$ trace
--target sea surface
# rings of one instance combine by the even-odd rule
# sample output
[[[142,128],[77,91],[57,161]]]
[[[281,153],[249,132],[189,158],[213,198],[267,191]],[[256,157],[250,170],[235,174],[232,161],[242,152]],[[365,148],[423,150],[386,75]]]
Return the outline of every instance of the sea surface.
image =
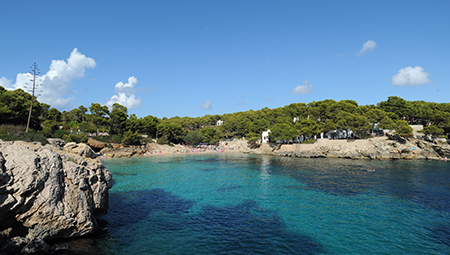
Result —
[[[95,254],[450,254],[450,162],[418,160],[410,161],[375,161],[340,159],[311,159],[217,153],[212,155],[147,157],[105,160],[105,164],[113,174],[115,185],[110,191],[110,208],[108,214],[101,219],[100,223],[104,229],[100,235],[94,238]]]

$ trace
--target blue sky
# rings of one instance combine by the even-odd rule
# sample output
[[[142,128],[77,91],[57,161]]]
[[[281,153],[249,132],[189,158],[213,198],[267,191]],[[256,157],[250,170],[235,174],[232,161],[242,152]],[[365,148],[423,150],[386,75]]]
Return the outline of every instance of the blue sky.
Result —
[[[40,69],[42,83],[40,101],[62,110],[70,110],[81,105],[89,107],[92,102],[109,105],[118,102],[128,107],[128,112],[139,117],[150,115],[158,117],[190,117],[281,107],[291,103],[351,99],[362,105],[373,104],[387,100],[388,96],[399,96],[408,100],[422,100],[432,102],[450,102],[450,1],[33,1],[14,1],[0,0],[0,85],[10,89],[23,87],[29,67],[36,61]]]

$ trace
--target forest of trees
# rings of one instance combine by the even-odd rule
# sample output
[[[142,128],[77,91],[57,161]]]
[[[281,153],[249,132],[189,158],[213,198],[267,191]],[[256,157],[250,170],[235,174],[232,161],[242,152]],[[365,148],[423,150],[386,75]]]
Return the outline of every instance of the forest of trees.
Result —
[[[372,128],[392,129],[402,136],[409,136],[412,131],[409,125],[418,124],[424,125],[424,133],[436,136],[447,136],[450,132],[450,103],[438,103],[419,101],[407,101],[399,97],[392,96],[376,105],[360,105],[352,100],[335,101],[330,99],[307,103],[293,103],[283,107],[271,109],[267,108],[219,115],[206,115],[202,117],[177,117],[160,119],[151,115],[141,118],[133,114],[128,114],[128,108],[119,104],[114,104],[111,109],[98,103],[93,103],[89,106],[80,106],[69,111],[61,112],[47,104],[40,103],[35,99],[33,103],[33,110],[30,125],[31,130],[47,137],[55,137],[70,141],[85,142],[88,134],[108,133],[110,135],[101,139],[109,141],[127,144],[141,144],[143,134],[151,138],[158,138],[158,143],[180,143],[195,144],[202,143],[217,144],[219,140],[244,137],[248,140],[254,141],[260,138],[263,131],[271,128],[271,136],[288,140],[299,135],[305,135],[309,137],[325,132],[337,129],[350,129],[356,132],[359,138],[363,138],[369,134]],[[9,91],[0,86],[0,124],[26,125],[31,99],[31,95],[20,89]],[[224,120],[224,125],[216,126],[217,120]]]

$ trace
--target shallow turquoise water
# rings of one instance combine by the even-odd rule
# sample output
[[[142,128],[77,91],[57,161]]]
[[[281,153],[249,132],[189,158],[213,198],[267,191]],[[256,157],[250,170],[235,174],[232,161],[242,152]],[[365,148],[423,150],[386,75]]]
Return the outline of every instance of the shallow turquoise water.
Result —
[[[108,230],[96,242],[103,254],[450,254],[450,163],[434,161],[358,161],[343,159],[310,159],[241,155],[217,154],[201,156],[149,157],[125,159],[112,159],[104,162],[113,175],[116,183],[110,191],[110,210],[103,220]],[[370,173],[368,169],[376,169]]]

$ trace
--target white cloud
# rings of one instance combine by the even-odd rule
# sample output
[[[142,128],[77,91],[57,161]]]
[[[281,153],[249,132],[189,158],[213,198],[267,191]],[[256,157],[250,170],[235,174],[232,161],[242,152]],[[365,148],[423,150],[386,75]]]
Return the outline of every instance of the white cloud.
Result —
[[[138,79],[133,76],[132,76],[128,78],[128,82],[126,83],[120,82],[115,85],[115,90],[117,94],[118,95],[113,95],[109,101],[106,104],[110,109],[114,103],[118,103],[128,108],[128,109],[140,107],[142,105],[142,101],[141,99],[137,99],[134,93],[136,92],[135,88],[134,88],[138,83]]]
[[[377,45],[374,40],[367,40],[369,41],[365,42],[360,50],[356,55],[358,57],[368,53],[372,51]]]
[[[211,102],[211,101],[209,98],[206,102],[201,105],[201,109],[209,110],[212,109]]]
[[[38,86],[36,94],[40,94],[39,101],[50,105],[61,110],[67,107],[74,97],[66,97],[74,92],[69,88],[74,79],[84,77],[86,69],[91,68],[91,69],[96,67],[96,63],[94,59],[87,57],[79,52],[76,47],[71,53],[67,61],[61,60],[52,60],[49,70],[46,74],[37,77],[37,84],[41,84],[43,86]],[[16,83],[14,84],[3,76],[0,80],[0,85],[11,90],[20,88],[28,92],[30,85],[26,85],[31,83],[29,75],[26,73],[18,73],[16,79]]]
[[[392,81],[392,85],[397,86],[411,87],[416,86],[432,83],[433,82],[427,78],[431,75],[426,72],[425,73],[423,67],[417,66],[413,67],[409,66],[410,67],[401,68],[396,75],[395,75],[391,77]]]
[[[13,88],[13,84],[12,83],[10,79],[9,81],[6,77],[2,77],[1,79],[0,77],[0,86],[2,86],[6,89],[10,89]]]
[[[306,94],[311,92],[315,90],[314,89],[312,85],[307,82],[309,81],[305,80],[303,84],[304,85],[299,85],[292,89],[292,92],[289,93],[297,95],[303,94]]]
[[[120,82],[115,85],[115,88],[116,92],[121,93],[130,93],[130,94],[134,92],[134,85],[135,87],[138,83],[138,79],[133,76],[132,76],[128,78],[128,83],[126,83]]]

